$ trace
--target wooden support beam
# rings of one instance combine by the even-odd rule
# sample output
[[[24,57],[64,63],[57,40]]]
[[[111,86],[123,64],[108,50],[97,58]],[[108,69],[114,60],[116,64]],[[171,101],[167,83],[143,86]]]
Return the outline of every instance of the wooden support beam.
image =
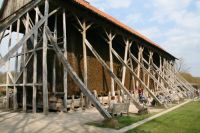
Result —
[[[66,26],[66,12],[64,8],[63,10],[63,40],[64,44],[63,42],[64,53],[65,59],[69,59],[67,57],[67,37],[66,33],[67,35]],[[67,91],[68,87],[68,83],[67,85],[68,77],[67,76],[68,72],[67,74],[67,69],[68,68],[64,67],[64,106],[67,111],[67,95],[68,89]]]
[[[176,91],[182,92],[180,89],[175,86],[174,87],[171,83],[171,79],[168,79],[165,74],[162,73],[161,68],[163,66],[159,66],[161,67],[159,68],[154,64],[153,60],[149,61],[152,63],[148,64],[150,63],[148,62],[143,58],[144,63],[146,63],[150,68],[151,66],[151,68],[156,75],[157,73],[158,78],[158,82],[161,80],[163,80],[163,83],[169,86],[170,89]],[[186,96],[186,94],[184,93],[182,94]],[[160,84],[157,84],[157,88],[159,85]],[[180,96],[176,94],[179,98]],[[160,65],[162,65],[161,63],[160,61]],[[155,90],[158,91],[158,89]]]
[[[45,33],[46,33],[46,28],[44,27],[47,27],[48,23],[48,19],[46,19],[44,24],[43,35],[43,55],[42,53],[43,57],[42,56],[43,60],[43,65],[42,63],[43,69],[43,112],[46,116],[48,113],[49,108],[48,103],[48,75],[47,60],[47,46],[48,42],[47,37]],[[45,0],[45,7],[44,16],[47,17],[48,17],[49,11],[49,1],[47,0]]]
[[[27,53],[26,55],[27,49],[27,41],[26,39],[23,45],[22,51],[24,54],[22,57],[22,61],[23,59],[22,63],[24,71],[23,72],[23,111],[26,112],[27,108],[27,93],[26,89],[27,79],[27,67],[25,67],[26,60],[27,58]],[[28,13],[27,12],[26,16],[25,33],[26,34],[28,33],[30,29],[29,28],[29,20],[30,18]]]
[[[14,110],[17,110],[18,106],[17,99],[17,87],[15,85],[15,81],[17,77],[18,67],[18,56],[17,56],[16,57],[15,60],[15,76],[14,77],[15,79],[13,83],[14,85],[14,93],[13,97],[14,105],[13,103],[14,107]],[[17,35],[16,42],[20,41],[19,40],[19,36],[20,24],[20,19],[18,19],[17,24]],[[16,54],[17,55],[19,53],[17,51]]]
[[[53,70],[52,75],[53,73],[52,82],[52,89],[54,96],[56,93],[56,54],[54,54],[53,57]],[[57,35],[58,37],[57,33],[58,35],[57,26],[57,16],[58,18],[57,14],[53,15],[55,16],[54,23],[54,34],[53,35],[55,39],[55,40],[57,44],[57,37],[58,39]],[[43,17],[42,15],[41,17]]]
[[[175,80],[182,86],[178,86],[181,87],[185,92],[190,91],[190,90],[187,85],[186,86],[184,82],[183,84],[183,80],[182,82],[175,74]],[[174,74],[174,73],[170,71],[166,68],[164,70],[163,68],[163,72],[164,74],[168,73],[172,75]],[[166,76],[167,76],[167,75],[166,74]]]
[[[80,88],[84,95],[88,97],[96,108],[105,119],[107,119],[111,118],[111,115],[103,108],[99,102],[93,95],[83,82],[81,80],[75,72],[71,66],[65,58],[65,57],[60,49],[57,45],[55,40],[51,34],[51,32],[47,26],[46,28],[46,33],[58,57],[60,59],[64,66],[65,67],[67,68],[68,73],[74,81]]]
[[[144,49],[143,47],[139,47],[138,50],[139,48],[138,57],[138,61],[141,62],[141,56]],[[140,78],[141,68],[139,63],[138,62],[137,73],[137,77]],[[136,85],[138,89],[139,86],[139,81],[136,81]]]
[[[1,20],[0,25],[0,32],[1,32],[7,29],[9,26],[10,25],[16,21],[24,15],[29,11],[31,10],[29,9],[32,9],[42,1],[40,0],[36,0],[32,1],[28,4],[23,7],[22,9],[18,10],[18,12],[14,14],[3,20]]]
[[[3,40],[4,36],[6,30],[5,30],[1,32],[0,35],[0,46],[2,41]]]
[[[37,54],[36,49],[35,51],[38,41],[38,31],[37,29],[34,33],[34,52],[33,67],[33,84],[36,84],[37,82],[37,63],[38,65],[37,58]],[[36,100],[37,102],[36,98],[37,100],[37,86],[33,85],[33,97],[32,102],[33,106],[32,104],[33,108],[33,113],[36,113],[37,111],[37,105]],[[36,10],[35,21],[35,23],[38,23],[39,19],[38,12],[38,10]]]
[[[132,43],[127,40],[125,43],[125,47],[124,58],[124,62],[127,63],[128,51],[129,48],[131,44]],[[123,86],[125,83],[126,69],[125,65],[124,67],[123,65],[122,76],[122,82]]]
[[[160,88],[163,92],[164,93],[170,97],[172,101],[173,100],[175,99],[169,94],[169,93],[163,85],[149,72],[142,63],[139,62],[136,57],[133,57],[135,56],[131,54],[131,58],[139,64],[140,64],[140,66],[143,70],[143,71],[147,73],[154,82],[156,82],[156,84],[158,84]],[[143,58],[140,59],[143,60]]]
[[[132,79],[132,83],[134,92],[134,96],[136,99],[136,92],[137,94],[136,90],[137,92],[136,88],[136,84],[135,79],[133,75],[131,75]],[[130,58],[130,66],[133,71],[134,71],[133,62]],[[133,44],[130,45],[128,51],[129,49],[129,58],[131,55],[131,45]]]
[[[151,50],[149,53],[149,60],[148,64],[149,63],[148,70],[150,73],[151,69],[151,63],[153,56],[153,52]],[[150,88],[150,76],[148,75],[147,83],[147,87]],[[158,80],[159,82],[159,79]]]
[[[56,92],[56,55],[57,54],[53,55],[53,70],[52,85],[52,89],[54,96]],[[53,35],[55,39],[55,40],[57,44],[58,33],[58,29],[57,24],[58,26],[57,22],[58,24],[58,16],[59,15],[55,14],[54,27],[54,34]]]
[[[113,48],[112,50],[113,54],[115,55],[118,60],[123,64],[121,65],[124,65],[135,78],[148,92],[160,105],[164,105],[163,104],[154,94],[145,84],[137,75],[123,60],[117,53]]]
[[[58,7],[57,9],[53,10],[49,15],[45,16],[42,18],[40,20],[37,24],[34,25],[36,26],[32,26],[34,27],[30,30],[29,31],[14,47],[11,48],[13,49],[10,49],[8,53],[1,59],[0,60],[0,68],[4,65],[9,58],[15,53],[16,53],[16,52],[29,38],[34,34],[35,30],[39,30],[38,29],[48,18],[49,17],[56,13],[59,9]]]
[[[88,47],[92,53],[93,53],[96,58],[101,64],[108,72],[109,74],[114,80],[120,88],[120,89],[124,91],[130,99],[133,104],[140,110],[141,110],[145,109],[134,99],[130,93],[126,88],[121,82],[118,78],[111,70],[105,62],[98,54],[94,48],[92,46],[86,38],[85,41],[85,42]]]
[[[111,32],[109,33],[106,32],[107,37],[108,39],[107,43],[109,44],[109,55],[110,65],[110,69],[113,73],[113,57],[111,49],[112,49],[112,42],[115,36],[114,34],[113,36]],[[111,91],[110,89],[111,93],[111,96],[115,96],[115,91],[114,80],[111,76]]]
[[[9,78],[10,66],[10,59],[8,59],[8,61],[6,63],[7,72],[6,77],[6,83],[8,86],[9,82]],[[9,109],[9,105],[10,107],[9,103],[10,99],[9,101],[9,88],[10,87],[6,86],[6,99],[7,97],[6,105],[6,109]],[[10,25],[9,32],[9,38],[8,47],[8,51],[9,51],[11,46],[12,32],[12,25]]]

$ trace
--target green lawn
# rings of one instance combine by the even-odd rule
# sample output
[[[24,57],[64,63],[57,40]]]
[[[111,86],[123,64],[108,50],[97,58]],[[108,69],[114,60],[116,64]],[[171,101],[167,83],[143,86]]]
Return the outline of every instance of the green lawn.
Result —
[[[126,133],[200,133],[200,102],[191,102],[169,113],[155,119],[132,130],[131,130]]]

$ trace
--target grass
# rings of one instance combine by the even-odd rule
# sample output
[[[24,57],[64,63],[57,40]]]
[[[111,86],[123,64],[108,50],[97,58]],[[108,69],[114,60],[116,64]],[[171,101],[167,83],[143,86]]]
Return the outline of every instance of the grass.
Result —
[[[118,122],[116,123],[112,121],[111,124],[104,121],[98,122],[93,122],[87,124],[92,125],[99,127],[106,128],[108,128],[119,129],[127,126],[132,124],[133,123],[140,121],[144,119],[153,115],[153,114],[138,115],[134,114],[130,114],[129,116],[120,116],[113,118],[115,119],[113,120]],[[114,123],[114,127],[113,125]]]
[[[138,127],[127,132],[128,133],[200,133],[200,102],[191,102],[167,114],[153,120]]]

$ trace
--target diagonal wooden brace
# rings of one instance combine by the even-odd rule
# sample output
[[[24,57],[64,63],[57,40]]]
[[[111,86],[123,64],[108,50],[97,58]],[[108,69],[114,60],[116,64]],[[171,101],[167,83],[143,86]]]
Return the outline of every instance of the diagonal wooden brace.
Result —
[[[141,83],[141,84],[149,93],[160,105],[164,105],[163,104],[154,94],[145,84],[140,78],[138,78],[136,73],[129,67],[117,53],[113,48],[112,51],[113,53],[116,57],[122,64],[123,65],[126,67],[135,78],[137,81]]]
[[[136,99],[135,100],[131,94],[122,83],[118,78],[111,70],[107,64],[105,62],[99,55],[89,42],[86,38],[85,41],[86,44],[90,50],[101,64],[108,72],[109,74],[114,80],[120,88],[121,89],[125,92],[130,99],[133,104],[140,110],[138,111],[143,110],[144,110],[144,107],[139,104]]]
[[[105,119],[107,119],[111,118],[111,115],[103,108],[99,102],[90,91],[81,80],[71,66],[65,57],[61,50],[57,45],[57,44],[48,27],[46,27],[46,34],[48,38],[50,41],[51,45],[52,45],[54,50],[58,57],[61,61],[64,66],[68,72],[68,73],[74,81],[79,87],[83,93],[83,94],[89,98],[96,108]]]

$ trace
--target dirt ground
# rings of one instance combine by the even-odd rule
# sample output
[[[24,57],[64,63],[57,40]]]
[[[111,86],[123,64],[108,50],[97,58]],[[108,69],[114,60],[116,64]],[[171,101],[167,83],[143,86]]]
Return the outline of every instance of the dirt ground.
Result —
[[[92,108],[85,111],[80,110],[75,112],[73,111],[66,113],[49,113],[47,117],[41,113],[34,114],[30,113],[14,112],[7,112],[0,110],[0,133],[110,133],[117,133],[118,131],[110,129],[96,127],[87,125],[86,123],[96,121],[101,121],[104,119],[103,118],[95,108]],[[135,113],[137,112],[136,108],[132,104],[130,107],[130,112]],[[159,112],[163,110],[158,109],[151,109],[150,113],[151,112]]]
[[[98,113],[96,109],[93,108],[86,111],[82,111],[65,113],[51,113],[50,112],[48,116],[46,116],[41,113],[34,114],[30,113],[18,113],[4,112],[0,111],[0,133],[99,133],[116,132],[109,129],[104,129],[91,126],[84,124],[93,121],[103,120],[103,117]]]

